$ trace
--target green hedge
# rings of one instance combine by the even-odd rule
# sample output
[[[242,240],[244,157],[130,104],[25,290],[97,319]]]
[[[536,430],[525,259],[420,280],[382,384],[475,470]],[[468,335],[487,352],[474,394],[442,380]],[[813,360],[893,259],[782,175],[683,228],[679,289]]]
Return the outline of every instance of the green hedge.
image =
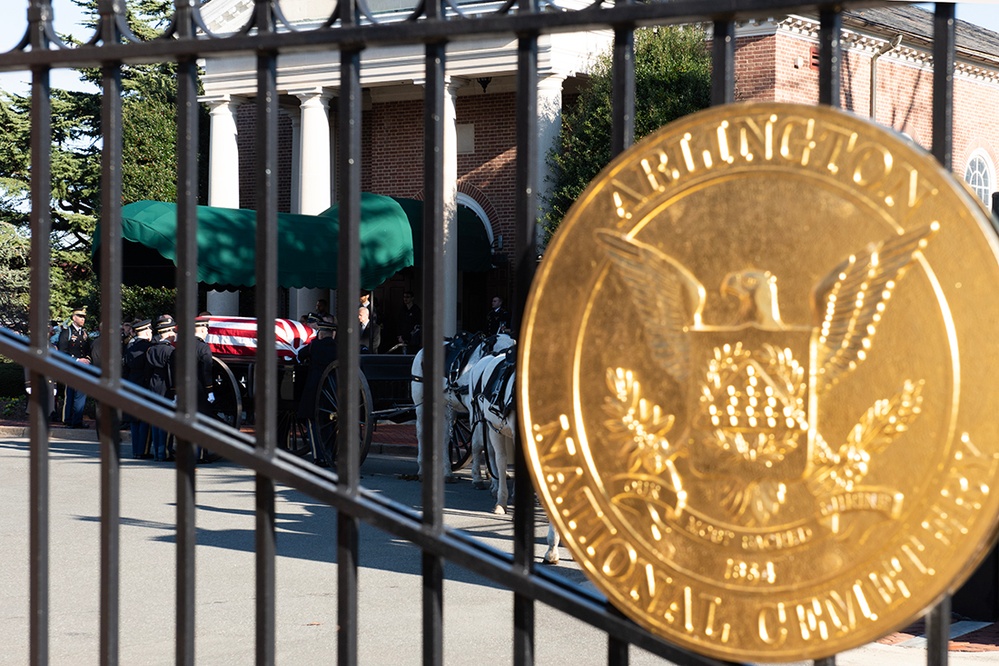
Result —
[[[24,376],[24,372],[23,367],[18,364],[5,359],[0,362],[0,397],[20,397],[25,395]]]

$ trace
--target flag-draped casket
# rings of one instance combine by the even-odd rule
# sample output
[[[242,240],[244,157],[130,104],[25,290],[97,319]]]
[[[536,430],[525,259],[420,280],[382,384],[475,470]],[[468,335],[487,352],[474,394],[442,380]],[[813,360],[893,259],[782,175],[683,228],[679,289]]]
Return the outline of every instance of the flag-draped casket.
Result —
[[[257,319],[252,317],[224,316],[213,316],[210,320],[206,340],[214,355],[228,359],[236,358],[251,361],[257,356]],[[316,333],[314,329],[297,321],[288,319],[276,319],[274,327],[277,357],[283,362],[296,362],[300,351],[314,338]]]

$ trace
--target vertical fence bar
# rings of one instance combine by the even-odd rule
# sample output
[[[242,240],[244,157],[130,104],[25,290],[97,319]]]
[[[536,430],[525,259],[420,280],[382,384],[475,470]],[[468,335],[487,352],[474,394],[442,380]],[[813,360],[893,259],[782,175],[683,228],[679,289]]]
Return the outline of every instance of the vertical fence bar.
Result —
[[[257,55],[256,139],[257,148],[256,179],[257,190],[256,205],[256,279],[257,345],[255,368],[255,390],[256,444],[268,457],[276,454],[277,426],[277,369],[275,327],[278,294],[277,283],[277,123],[279,111],[277,85],[277,52],[260,50]],[[256,478],[256,623],[256,663],[260,666],[269,666],[275,663],[275,570],[276,548],[275,521],[275,481],[259,473]],[[268,0],[256,0],[256,27],[261,35],[275,31],[272,11]]]
[[[30,159],[31,209],[30,213],[32,270],[30,276],[31,310],[31,330],[34,352],[44,359],[49,356],[48,327],[50,293],[51,229],[51,121],[50,70],[46,65],[32,67]],[[50,502],[49,481],[49,411],[47,381],[43,375],[32,373],[33,394],[30,403],[30,495],[29,658],[32,666],[43,666],[49,662],[49,513]],[[43,50],[49,47],[44,25],[51,22],[51,0],[32,0],[28,10],[29,42],[32,50]]]
[[[820,11],[819,82],[819,103],[837,108],[841,107],[841,77],[842,57],[841,38],[842,18],[838,8],[824,8]]]
[[[955,6],[948,3],[936,3],[934,15],[933,60],[934,66],[932,116],[933,137],[932,142],[932,153],[945,169],[952,170],[953,134],[953,74],[955,62],[955,45],[956,39]],[[927,661],[928,666],[944,666],[948,660],[949,631],[951,619],[951,600],[948,595],[926,615]]]
[[[121,364],[113,361],[120,357],[122,244],[120,206],[122,186],[122,87],[120,62],[111,62],[102,67],[101,129],[103,141],[101,179],[101,334],[99,338],[102,380],[116,390],[121,384]],[[120,604],[120,434],[118,410],[108,403],[99,403],[98,408],[101,457],[101,583],[100,662],[106,666],[117,664],[119,658]],[[101,7],[100,17],[102,40],[105,44],[118,42],[119,35],[114,7],[106,2]]]
[[[198,257],[197,234],[199,105],[197,101],[198,69],[194,58],[183,58],[178,61],[177,82],[177,127],[178,295],[179,321],[183,326],[181,338],[181,388],[178,405],[185,418],[196,418],[199,386],[193,323],[198,303],[197,276]],[[195,472],[197,449],[192,442],[178,440],[176,454],[177,531],[176,630],[175,663],[181,666],[193,666],[195,662],[195,622],[196,570],[195,565],[196,523]],[[178,5],[176,19],[179,39],[192,39],[194,34],[189,7],[182,8]]]
[[[734,101],[734,78],[735,22],[731,20],[718,20],[713,23],[711,101],[712,105],[728,104]]]
[[[338,288],[337,309],[340,333],[338,337],[338,405],[340,429],[337,444],[337,467],[341,492],[355,496],[359,489],[359,368],[359,346],[360,332],[357,312],[360,289],[359,235],[360,223],[362,91],[360,83],[361,45],[353,45],[340,51],[340,94],[338,102],[339,136],[338,191],[340,195]],[[338,633],[338,663],[349,666],[358,663],[358,569],[359,523],[357,517],[340,512],[337,517]],[[341,0],[339,6],[342,25],[353,26],[357,20],[354,0]]]
[[[611,158],[615,157],[632,145],[634,138],[635,90],[635,70],[634,25],[615,27],[612,66],[612,111]],[[622,5],[630,4],[630,0],[622,0],[617,4]]]
[[[611,155],[612,159],[629,148],[634,143],[635,88],[635,42],[633,25],[615,26],[612,65],[612,108]],[[627,666],[629,659],[629,644],[608,633],[607,642],[607,663],[617,666]],[[517,467],[516,477],[526,476],[529,472],[525,461],[523,468]],[[631,4],[631,0],[620,0],[615,4],[621,6]],[[524,302],[517,305],[521,313],[526,305],[526,297]]]
[[[946,666],[948,662],[948,648],[950,637],[951,613],[951,597],[947,595],[925,615],[925,629],[927,640],[927,666]]]
[[[934,66],[932,116],[932,153],[944,168],[950,171],[952,167],[953,137],[953,74],[955,62],[955,8],[953,4],[936,3],[934,15],[933,59]],[[927,666],[945,666],[948,661],[948,648],[951,617],[951,598],[947,596],[926,615],[927,655]]]
[[[425,49],[424,148],[423,265],[423,303],[435,305],[424,310],[424,353],[423,360],[424,398],[421,441],[435,443],[423,447],[422,472],[423,523],[438,535],[443,529],[444,481],[442,469],[448,454],[435,444],[445,441],[443,426],[443,393],[435,388],[443,385],[443,357],[444,309],[438,305],[445,302],[444,230],[446,212],[444,198],[445,176],[445,160],[455,156],[445,154],[444,128],[445,116],[445,95],[449,95],[446,79],[446,42],[428,43]],[[425,551],[422,555],[422,579],[423,665],[440,666],[443,662],[443,557]],[[441,20],[443,13],[440,0],[431,0],[427,5],[427,19]]]
[[[513,310],[513,329],[519,331],[537,263],[538,191],[539,172],[538,161],[538,34],[534,32],[518,35],[516,86],[516,152],[517,166],[515,180],[516,203],[515,208],[515,245],[516,299]],[[513,567],[524,575],[530,575],[534,566],[534,494],[527,462],[518,435],[515,431],[514,443],[514,508]],[[534,663],[535,607],[533,598],[517,593],[514,597],[514,663],[527,666]],[[538,0],[520,0],[521,11],[534,13],[538,11]]]
[[[955,10],[954,4],[940,2],[935,5],[934,22],[933,59],[934,64],[932,122],[933,131],[932,152],[944,168],[950,171],[952,167],[953,137],[953,98],[956,37]]]

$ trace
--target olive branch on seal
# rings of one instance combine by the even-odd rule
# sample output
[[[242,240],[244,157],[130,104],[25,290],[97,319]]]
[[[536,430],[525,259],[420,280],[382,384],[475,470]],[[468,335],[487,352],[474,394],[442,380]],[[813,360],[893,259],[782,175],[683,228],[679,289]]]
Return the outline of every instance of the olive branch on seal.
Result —
[[[631,370],[616,368],[607,370],[606,377],[608,387],[612,395],[605,398],[604,410],[611,418],[604,421],[604,425],[615,439],[619,440],[627,457],[629,472],[636,472],[643,468],[646,472],[657,475],[666,470],[668,466],[670,443],[665,437],[674,425],[675,417],[664,413],[661,407],[641,397],[641,385]]]
[[[870,470],[871,457],[888,446],[900,435],[908,430],[909,426],[921,413],[923,380],[916,382],[906,379],[900,392],[891,398],[878,400],[865,412],[849,434],[845,443],[835,453],[821,437],[816,438],[816,450],[813,460],[817,470],[810,477],[813,482],[824,485],[831,490],[851,491],[861,483]]]

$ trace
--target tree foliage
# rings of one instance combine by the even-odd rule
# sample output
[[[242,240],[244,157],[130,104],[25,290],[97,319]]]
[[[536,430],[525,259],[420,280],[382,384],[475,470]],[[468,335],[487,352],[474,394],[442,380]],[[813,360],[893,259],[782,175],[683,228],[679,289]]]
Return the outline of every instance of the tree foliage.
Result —
[[[707,107],[710,102],[711,61],[703,31],[695,27],[657,27],[635,31],[635,140],[639,139],[677,118]],[[548,162],[552,169],[552,184],[543,221],[547,237],[554,233],[566,213],[588,184],[610,160],[612,61],[611,54],[604,54],[597,59],[591,72],[589,84],[580,94],[573,105],[564,112],[558,145],[548,155]]]
[[[95,85],[95,92],[51,90],[52,119],[51,276],[51,317],[63,318],[73,306],[86,305],[94,312],[99,311],[99,287],[90,260],[91,240],[101,212],[101,155],[103,148],[101,121],[101,69],[82,69],[81,80]],[[176,66],[175,62],[122,66],[122,204],[143,199],[174,201],[176,196]],[[0,91],[0,243],[12,236],[26,241],[30,236],[30,97]],[[167,26],[174,7],[174,0],[130,0],[126,7],[130,29],[139,39],[153,39]],[[123,312],[129,316],[171,311],[175,296],[173,290],[154,290],[123,287]],[[22,266],[12,246],[0,253],[0,291],[18,295],[19,284],[27,284],[27,258]],[[16,320],[26,320],[27,303],[12,296],[0,302],[0,325],[10,321],[4,307],[21,308],[21,315],[9,315]],[[97,24],[98,0],[74,0],[91,18],[86,26],[92,31]]]
[[[5,222],[0,222],[0,326],[15,329],[21,329],[25,323],[24,313],[27,313],[30,282],[29,262],[30,252],[30,241],[17,227]]]

